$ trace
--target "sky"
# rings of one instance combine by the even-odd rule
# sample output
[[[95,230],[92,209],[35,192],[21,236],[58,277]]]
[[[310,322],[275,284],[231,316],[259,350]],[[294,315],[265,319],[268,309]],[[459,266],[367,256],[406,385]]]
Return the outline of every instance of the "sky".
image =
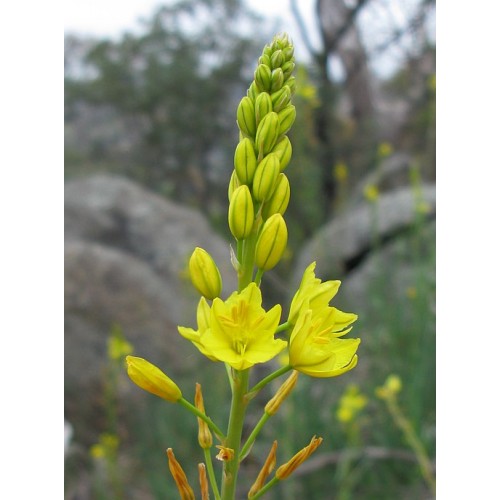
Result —
[[[168,2],[157,0],[65,0],[64,27],[65,31],[83,35],[104,36],[118,37],[123,31],[136,29],[140,27],[139,19],[151,17],[156,8]],[[300,38],[297,27],[289,8],[289,0],[251,0],[246,2],[252,10],[269,18],[276,18],[278,31],[284,30],[291,36],[295,43],[297,57],[303,59],[307,58],[307,52],[300,42]],[[308,25],[314,22],[313,10],[314,0],[300,0],[300,9]]]

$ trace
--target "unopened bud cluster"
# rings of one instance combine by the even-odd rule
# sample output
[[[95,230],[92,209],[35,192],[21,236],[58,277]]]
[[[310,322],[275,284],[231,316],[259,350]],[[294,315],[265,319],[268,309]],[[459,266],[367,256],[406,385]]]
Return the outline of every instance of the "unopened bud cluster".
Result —
[[[228,219],[231,232],[238,241],[254,236],[257,240],[255,248],[255,261],[260,270],[268,270],[275,266],[281,258],[287,245],[288,234],[283,215],[287,209],[290,197],[290,185],[284,171],[291,159],[292,149],[287,133],[295,120],[296,110],[291,101],[295,88],[295,79],[292,75],[295,66],[293,46],[286,35],[275,37],[271,44],[264,48],[246,96],[241,100],[237,110],[237,122],[240,132],[240,140],[236,148],[234,158],[234,169],[229,186],[228,195],[230,200]]]

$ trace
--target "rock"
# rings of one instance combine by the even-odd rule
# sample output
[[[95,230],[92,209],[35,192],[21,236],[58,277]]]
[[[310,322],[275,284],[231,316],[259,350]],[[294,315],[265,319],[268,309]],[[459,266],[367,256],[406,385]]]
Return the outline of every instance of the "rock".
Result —
[[[223,280],[225,296],[237,287],[236,274],[230,263],[229,244],[216,234],[202,215],[193,209],[183,207],[162,198],[123,178],[101,175],[88,178],[69,182],[65,188],[65,236],[67,241],[80,240],[95,242],[117,249],[132,255],[148,264],[176,293],[172,300],[176,305],[172,309],[172,320],[181,324],[192,319],[193,308],[197,303],[199,297],[188,282],[186,271],[188,258],[196,246],[201,246],[210,253],[219,267]],[[180,290],[184,291],[177,301],[175,296]]]
[[[297,260],[296,271],[293,277],[292,284],[293,291],[298,286],[304,269],[313,261],[317,262],[316,275],[324,279],[338,279],[347,275],[376,245],[380,245],[411,226],[417,218],[417,210],[425,210],[425,217],[432,220],[435,215],[435,186],[429,185],[423,185],[418,197],[412,188],[401,188],[380,196],[376,203],[365,201],[341,215],[325,226],[301,251]]]

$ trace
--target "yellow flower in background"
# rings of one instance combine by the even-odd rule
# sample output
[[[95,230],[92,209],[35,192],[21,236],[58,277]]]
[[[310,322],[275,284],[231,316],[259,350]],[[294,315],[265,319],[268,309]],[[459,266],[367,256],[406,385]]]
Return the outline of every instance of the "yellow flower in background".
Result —
[[[391,144],[387,142],[381,142],[383,143],[379,144],[377,154],[379,158],[384,158],[391,155],[393,152],[393,148]]]
[[[277,355],[287,346],[285,341],[273,338],[278,325],[281,314],[281,305],[276,305],[267,312],[262,307],[262,293],[255,283],[251,283],[240,293],[234,292],[225,302],[218,298],[214,300],[211,310],[210,319],[210,328],[203,332],[200,337],[200,341],[204,349],[213,357],[228,364],[235,369],[243,370],[252,366],[257,363],[265,363]]]
[[[400,377],[395,374],[390,374],[387,378],[383,386],[376,388],[375,393],[379,398],[384,399],[390,399],[395,397],[402,389],[402,382]]]
[[[354,368],[358,362],[356,352],[361,339],[339,339],[352,329],[346,327],[357,319],[356,314],[346,313],[332,307],[327,307],[322,311],[314,313],[311,309],[306,306],[302,310],[291,334],[289,346],[289,357],[290,365],[295,369],[310,376],[323,378],[338,376]]]
[[[115,360],[119,360],[132,353],[133,353],[133,346],[129,342],[125,340],[120,329],[120,334],[114,332],[108,341],[108,358]]]
[[[307,307],[315,311],[323,310],[335,296],[341,284],[340,280],[322,282],[320,278],[316,278],[314,271],[316,266],[316,262],[312,262],[305,270],[299,287],[292,300],[289,313],[288,320],[291,324],[295,324],[298,318],[300,312],[303,307],[305,302],[308,302]]]
[[[341,396],[336,414],[338,420],[343,423],[348,423],[354,420],[361,411],[366,407],[368,400],[366,396],[361,393],[359,387],[354,384],[350,384],[347,388],[343,395]]]
[[[378,187],[374,185],[370,184],[366,186],[365,187],[363,191],[365,197],[369,202],[373,202],[377,201],[380,195]]]
[[[344,182],[348,177],[348,170],[347,165],[343,162],[339,162],[335,164],[333,171],[334,178],[339,182]]]
[[[131,356],[126,357],[128,375],[134,383],[144,390],[170,402],[178,402],[182,397],[182,393],[178,386],[165,374],[157,367],[143,358]]]

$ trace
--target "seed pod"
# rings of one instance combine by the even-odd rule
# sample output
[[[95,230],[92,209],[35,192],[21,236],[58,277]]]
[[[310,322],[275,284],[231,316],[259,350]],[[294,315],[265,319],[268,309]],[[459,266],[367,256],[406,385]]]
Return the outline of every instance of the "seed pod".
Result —
[[[243,239],[249,236],[252,232],[254,220],[254,208],[251,194],[247,185],[242,185],[235,190],[230,201],[229,207],[228,218],[229,227],[232,234],[236,239]]]
[[[255,142],[259,156],[261,157],[270,152],[276,143],[277,139],[279,136],[279,126],[280,126],[278,114],[274,112],[270,112],[261,121],[257,129]]]
[[[207,251],[199,247],[196,247],[191,256],[188,265],[191,282],[201,295],[208,299],[212,300],[220,295],[222,290],[222,279],[219,271],[213,259]]]
[[[249,137],[254,137],[256,130],[254,105],[251,99],[247,95],[241,99],[241,100],[237,109],[237,122],[241,132],[245,135]]]
[[[280,89],[283,85],[284,81],[284,77],[283,70],[279,67],[272,71],[271,76],[270,85],[270,89],[271,93],[275,92]]]
[[[259,91],[269,91],[271,88],[271,71],[270,67],[264,64],[259,64],[254,74],[254,79],[256,84]]]
[[[296,116],[296,110],[294,105],[290,104],[278,113],[279,123],[279,130],[278,134],[280,135],[285,134],[289,131],[295,120]]]
[[[278,113],[282,109],[286,107],[290,103],[291,95],[290,88],[286,85],[279,90],[275,92],[271,95],[272,106],[273,108],[272,110]]]
[[[271,153],[265,157],[258,165],[255,174],[252,185],[252,191],[254,198],[258,201],[265,201],[272,195],[280,170],[280,164],[277,155]]]
[[[272,269],[280,260],[286,248],[288,235],[286,224],[281,214],[274,214],[265,222],[256,244],[255,255],[255,262],[258,268],[265,271]]]
[[[257,161],[253,143],[249,138],[245,138],[239,142],[235,150],[234,161],[234,166],[239,181],[240,183],[250,185],[253,179],[257,165]]]
[[[271,152],[277,154],[280,161],[280,170],[282,173],[289,163],[292,155],[292,146],[288,136],[285,135],[280,139],[274,147]]]
[[[257,97],[255,101],[255,115],[257,128],[263,118],[269,113],[273,110],[273,105],[271,97],[268,92],[261,92]]]
[[[277,213],[284,215],[289,203],[290,197],[290,184],[285,174],[280,173],[278,177],[272,194],[269,200],[264,205],[262,212],[263,219],[265,220]]]

